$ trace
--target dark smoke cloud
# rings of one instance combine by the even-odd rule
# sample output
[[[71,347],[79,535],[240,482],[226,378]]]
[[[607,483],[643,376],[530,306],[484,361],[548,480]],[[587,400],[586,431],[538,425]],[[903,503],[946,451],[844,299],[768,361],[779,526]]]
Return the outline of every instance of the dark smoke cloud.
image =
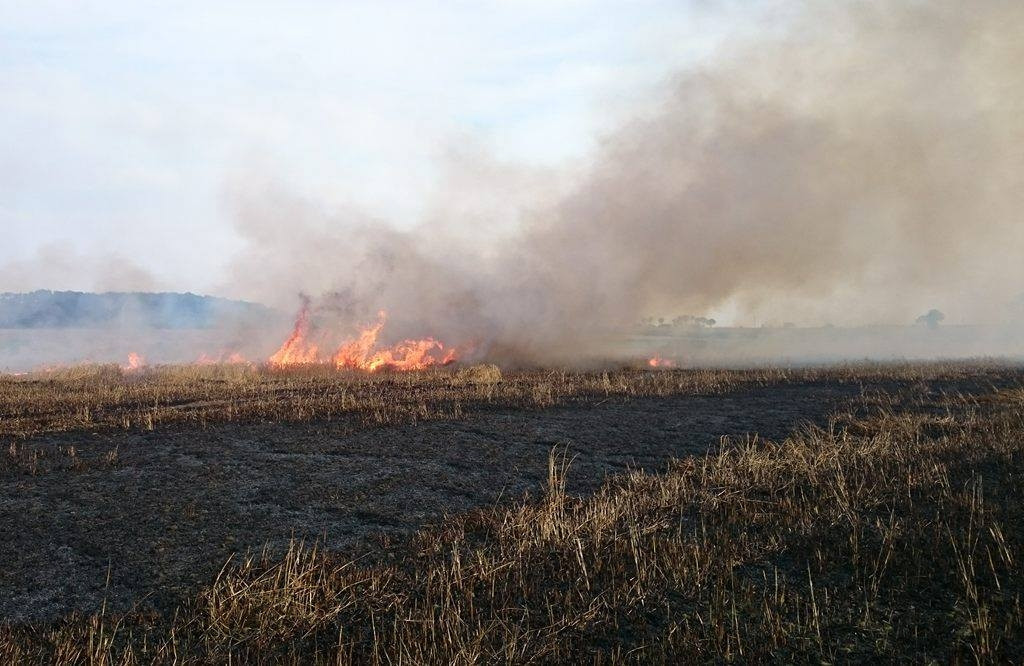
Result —
[[[658,103],[605,138],[590,164],[572,173],[536,172],[497,162],[471,150],[453,160],[437,203],[417,226],[400,230],[355,209],[328,210],[256,182],[236,189],[239,229],[249,244],[235,271],[240,294],[284,305],[300,291],[316,295],[321,312],[347,324],[369,321],[378,308],[390,310],[393,335],[436,335],[455,342],[471,342],[491,356],[541,361],[598,351],[607,335],[652,314],[731,312],[742,321],[793,320],[809,323],[903,323],[938,303],[956,321],[994,322],[1024,285],[1024,76],[1024,3],[1009,0],[901,2],[807,2],[756,37],[728,43],[712,62],[677,74]]]

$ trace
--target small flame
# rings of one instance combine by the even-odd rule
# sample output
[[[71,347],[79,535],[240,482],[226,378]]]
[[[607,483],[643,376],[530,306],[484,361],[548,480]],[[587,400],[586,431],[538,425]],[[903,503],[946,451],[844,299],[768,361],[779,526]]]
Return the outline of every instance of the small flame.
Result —
[[[131,371],[138,370],[146,364],[145,359],[139,354],[135,352],[130,352],[128,356],[127,364],[122,366],[123,370]]]
[[[216,356],[212,356],[205,353],[201,354],[199,358],[194,362],[198,365],[209,365],[228,364],[232,365],[241,364],[247,364],[248,362],[244,356],[237,352],[231,353],[222,353]]]
[[[647,364],[653,368],[672,368],[676,367],[676,362],[672,360],[667,359],[657,356],[648,359]]]

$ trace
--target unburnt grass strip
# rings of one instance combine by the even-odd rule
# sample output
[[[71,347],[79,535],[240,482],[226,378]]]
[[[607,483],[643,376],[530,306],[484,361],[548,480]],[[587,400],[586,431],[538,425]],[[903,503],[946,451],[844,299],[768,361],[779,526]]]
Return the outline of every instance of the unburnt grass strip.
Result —
[[[158,366],[128,372],[115,365],[80,366],[22,376],[0,375],[0,437],[25,438],[56,432],[111,430],[150,430],[171,426],[200,428],[212,423],[327,420],[346,419],[358,424],[396,424],[431,419],[456,419],[473,412],[491,408],[541,408],[571,403],[593,404],[609,399],[690,394],[716,394],[749,386],[793,382],[893,383],[945,379],[970,379],[985,383],[1003,383],[1022,371],[992,361],[920,364],[860,364],[812,368],[704,369],[659,369],[624,367],[594,371],[568,369],[503,371],[491,365],[433,369],[419,372],[341,372],[325,366],[305,366],[283,369],[252,365]]]

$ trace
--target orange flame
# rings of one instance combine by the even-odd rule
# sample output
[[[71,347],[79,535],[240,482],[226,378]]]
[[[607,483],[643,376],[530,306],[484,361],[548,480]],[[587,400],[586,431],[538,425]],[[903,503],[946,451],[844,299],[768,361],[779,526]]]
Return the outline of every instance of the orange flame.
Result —
[[[212,356],[205,353],[201,354],[199,358],[194,362],[198,365],[239,364],[244,364],[248,363],[247,359],[241,354],[237,352],[231,353],[222,353],[216,356]]]
[[[130,371],[137,370],[145,365],[145,359],[139,354],[135,352],[131,352],[128,356],[127,364],[122,366],[123,369]]]
[[[676,362],[672,360],[662,358],[657,356],[651,358],[647,361],[648,365],[653,368],[672,368],[676,367]]]
[[[432,366],[449,364],[457,359],[456,349],[450,349],[441,355],[446,349],[441,342],[429,337],[418,340],[405,340],[385,349],[376,349],[378,337],[386,322],[386,312],[380,310],[377,322],[360,330],[355,338],[343,342],[329,359],[322,359],[318,345],[309,340],[310,328],[308,301],[303,303],[292,333],[277,352],[268,359],[271,366],[281,367],[300,364],[329,363],[340,369],[352,369],[372,372],[383,369],[402,370],[421,370]]]
[[[373,371],[384,368],[400,370],[419,370],[435,365],[454,361],[454,350],[450,350],[446,356],[440,359],[431,352],[435,350],[442,351],[445,346],[432,338],[417,340],[406,340],[383,350],[374,351],[378,335],[386,322],[386,312],[380,311],[377,323],[362,330],[356,339],[344,343],[334,355],[333,362],[336,367],[341,368]]]
[[[299,364],[309,364],[318,362],[318,347],[308,342],[307,338],[309,331],[309,301],[304,299],[291,334],[278,350],[268,359],[271,365],[280,367]]]

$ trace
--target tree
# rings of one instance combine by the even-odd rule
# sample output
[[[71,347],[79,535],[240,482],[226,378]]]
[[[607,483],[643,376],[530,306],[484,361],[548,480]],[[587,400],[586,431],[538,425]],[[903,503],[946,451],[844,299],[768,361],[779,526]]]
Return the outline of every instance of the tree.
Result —
[[[914,322],[918,324],[924,324],[930,329],[936,329],[941,321],[945,319],[945,314],[936,309],[931,309],[926,313],[918,317]]]

